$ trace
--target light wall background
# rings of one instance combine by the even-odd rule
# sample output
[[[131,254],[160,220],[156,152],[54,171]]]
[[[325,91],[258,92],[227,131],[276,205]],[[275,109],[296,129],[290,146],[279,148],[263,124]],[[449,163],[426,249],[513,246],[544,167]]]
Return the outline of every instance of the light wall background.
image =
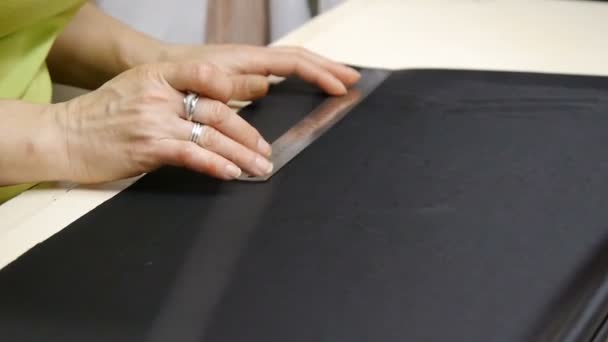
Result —
[[[163,40],[178,43],[198,43],[205,42],[207,36],[206,27],[207,11],[209,3],[205,0],[96,0],[97,5],[111,15],[131,25],[135,28]],[[343,1],[344,0],[268,0],[269,24],[269,37],[271,41],[275,40],[304,23],[316,12],[322,12]],[[246,4],[249,0],[231,0],[236,4]],[[315,4],[312,13],[310,9],[311,3]]]

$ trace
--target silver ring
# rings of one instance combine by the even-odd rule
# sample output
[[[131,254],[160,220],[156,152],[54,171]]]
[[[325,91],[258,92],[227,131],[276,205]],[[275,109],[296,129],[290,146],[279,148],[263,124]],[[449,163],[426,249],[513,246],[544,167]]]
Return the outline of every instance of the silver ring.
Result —
[[[203,130],[204,125],[198,122],[194,122],[194,124],[191,132],[190,141],[198,144],[198,141]]]
[[[192,121],[193,115],[196,108],[197,103],[199,99],[199,95],[195,93],[190,92],[184,99],[184,109],[186,114],[186,118],[188,121]]]

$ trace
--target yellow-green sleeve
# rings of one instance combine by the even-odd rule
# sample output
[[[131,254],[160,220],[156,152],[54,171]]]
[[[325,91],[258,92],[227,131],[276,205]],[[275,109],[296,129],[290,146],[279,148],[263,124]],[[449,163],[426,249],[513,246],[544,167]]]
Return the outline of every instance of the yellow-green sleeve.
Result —
[[[45,62],[47,56],[53,43],[57,36],[75,14],[84,1],[80,0],[1,0],[0,5],[0,99],[20,99],[26,101],[38,103],[50,103],[52,93],[52,83]],[[7,187],[0,187],[0,204],[34,185],[32,184],[24,184]]]

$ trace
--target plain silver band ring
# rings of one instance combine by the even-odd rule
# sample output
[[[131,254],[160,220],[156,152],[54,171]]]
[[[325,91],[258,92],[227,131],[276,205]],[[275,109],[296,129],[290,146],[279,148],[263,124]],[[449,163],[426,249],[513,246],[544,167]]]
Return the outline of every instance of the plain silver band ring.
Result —
[[[188,121],[192,121],[193,115],[196,108],[197,103],[199,99],[199,95],[195,93],[189,93],[184,99],[184,107],[186,114],[186,118]]]
[[[190,141],[198,144],[198,141],[202,133],[204,125],[198,122],[194,122],[194,124],[191,132]]]

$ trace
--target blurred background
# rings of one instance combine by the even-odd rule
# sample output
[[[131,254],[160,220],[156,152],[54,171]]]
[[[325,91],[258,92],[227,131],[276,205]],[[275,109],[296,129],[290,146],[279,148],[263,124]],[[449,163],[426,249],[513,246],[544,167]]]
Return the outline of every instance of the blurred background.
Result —
[[[139,30],[166,41],[178,43],[242,43],[260,45],[265,45],[275,40],[304,23],[312,17],[338,4],[344,0],[128,0],[96,0],[95,3],[109,14],[129,24]]]

